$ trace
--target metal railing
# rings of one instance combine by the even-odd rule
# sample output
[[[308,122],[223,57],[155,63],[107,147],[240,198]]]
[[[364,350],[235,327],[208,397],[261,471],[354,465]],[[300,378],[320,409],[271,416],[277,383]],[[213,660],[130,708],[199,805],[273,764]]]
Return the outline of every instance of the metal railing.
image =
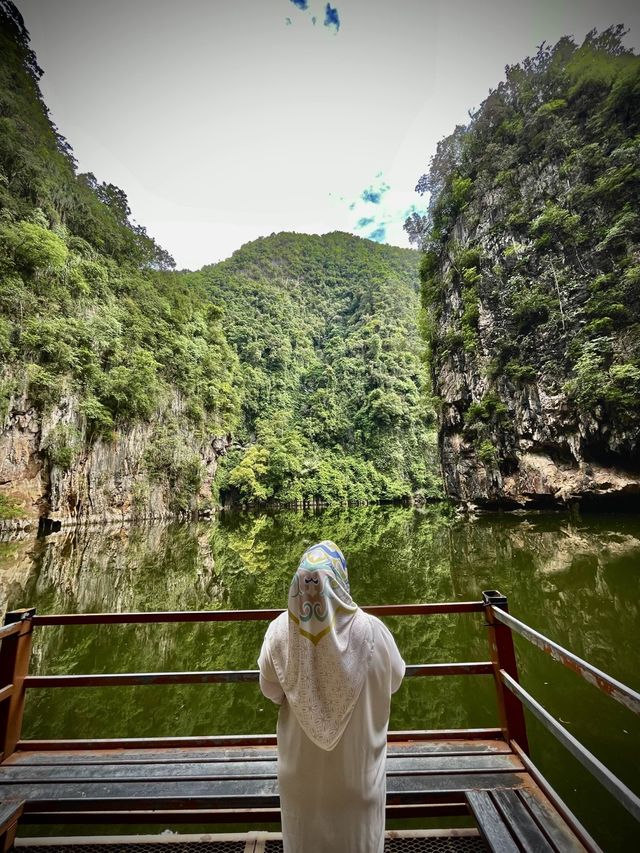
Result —
[[[226,611],[163,611],[130,613],[36,614],[34,608],[7,612],[4,627],[0,628],[0,735],[0,749],[6,759],[15,749],[54,748],[63,742],[65,748],[73,748],[73,741],[21,741],[20,736],[26,691],[32,689],[201,684],[258,682],[258,670],[229,670],[173,672],[145,672],[44,675],[28,675],[28,668],[33,630],[46,626],[76,626],[116,624],[207,623],[261,621],[271,621],[284,611],[277,609]],[[517,680],[514,655],[511,647],[511,657],[503,655],[487,661],[449,662],[408,665],[406,677],[492,675],[497,684],[497,666],[503,668]],[[363,607],[365,611],[379,617],[394,616],[430,616],[440,614],[484,613],[487,606],[481,601],[385,605]],[[449,737],[515,737],[527,749],[522,710],[517,708],[514,716],[505,712],[503,730],[493,728],[446,730]],[[207,742],[261,743],[276,742],[273,735],[240,735],[233,738],[210,737]],[[431,739],[438,736],[439,732],[420,730],[411,732],[411,736]],[[170,746],[175,739],[143,739],[148,744]],[[389,740],[395,740],[407,736],[406,732],[389,732]],[[78,749],[99,742],[77,740]],[[141,739],[119,739],[118,743],[139,743]],[[188,739],[180,738],[180,743],[184,745]],[[116,741],[99,740],[106,744]]]
[[[488,620],[499,624],[503,631],[516,632],[553,659],[568,668],[601,691],[625,706],[635,714],[640,714],[640,694],[528,626],[508,613],[507,599],[495,590],[482,593],[487,607]],[[521,707],[526,707],[569,752],[598,780],[627,811],[640,821],[640,798],[616,776],[579,741],[504,669],[500,667],[498,675],[502,686]],[[518,738],[511,738],[517,744]]]
[[[524,706],[538,719],[636,819],[640,820],[640,799],[520,685],[512,631],[516,632],[538,648],[635,713],[640,713],[640,694],[590,664],[509,614],[506,598],[494,589],[483,593],[482,601],[370,606],[362,609],[377,616],[428,616],[438,614],[485,613],[491,661],[453,662],[408,665],[407,677],[493,675],[500,718],[500,729],[469,729],[389,733],[389,739],[451,737],[494,737],[499,734],[525,759],[529,752]],[[59,675],[28,675],[33,629],[39,626],[71,625],[176,623],[251,621],[270,621],[282,613],[279,609],[231,611],[186,611],[37,615],[32,608],[9,612],[0,631],[0,747],[4,760],[17,749],[40,749],[129,746],[140,745],[195,745],[199,743],[275,743],[274,735],[251,735],[232,737],[98,740],[88,741],[20,741],[26,689],[75,687],[256,682],[259,676],[257,670]]]

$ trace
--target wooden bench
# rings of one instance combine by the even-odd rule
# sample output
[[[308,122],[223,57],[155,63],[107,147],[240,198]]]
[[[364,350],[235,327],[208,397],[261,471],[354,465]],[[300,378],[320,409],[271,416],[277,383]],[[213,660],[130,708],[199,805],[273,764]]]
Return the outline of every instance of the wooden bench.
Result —
[[[5,833],[13,823],[129,823],[196,824],[219,823],[253,824],[279,821],[275,746],[198,746],[162,748],[37,749],[33,743],[26,749],[19,748],[0,767],[0,794]],[[586,850],[533,781],[522,761],[503,740],[494,739],[399,741],[390,743],[387,767],[387,818],[462,815],[472,814],[492,851],[582,851]]]

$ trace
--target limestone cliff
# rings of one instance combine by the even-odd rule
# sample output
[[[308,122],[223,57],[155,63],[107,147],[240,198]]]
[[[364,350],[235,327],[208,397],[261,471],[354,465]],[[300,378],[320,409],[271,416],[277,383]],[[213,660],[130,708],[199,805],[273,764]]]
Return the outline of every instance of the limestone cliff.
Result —
[[[87,521],[101,522],[170,517],[208,511],[212,505],[212,486],[219,457],[224,454],[230,440],[227,436],[215,436],[196,431],[184,415],[182,399],[176,395],[147,421],[134,423],[107,437],[90,438],[86,419],[79,411],[77,398],[67,394],[43,414],[36,409],[25,394],[10,398],[4,421],[0,426],[0,494],[8,496],[21,512],[21,517],[0,522],[7,529],[58,522],[64,525]]]
[[[417,189],[430,194],[429,216],[407,224],[423,242],[423,295],[434,388],[439,401],[439,441],[445,488],[450,497],[485,507],[560,506],[577,501],[586,507],[633,503],[640,498],[640,218],[635,210],[640,186],[639,102],[640,58],[622,48],[620,28],[590,35],[580,48],[567,38],[507,71],[507,79],[484,102],[469,124],[444,141]]]

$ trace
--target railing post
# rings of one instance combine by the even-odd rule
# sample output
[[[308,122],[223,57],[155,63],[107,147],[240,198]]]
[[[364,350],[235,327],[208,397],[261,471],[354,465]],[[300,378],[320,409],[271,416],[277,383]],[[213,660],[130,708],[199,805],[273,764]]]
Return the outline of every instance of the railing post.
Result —
[[[27,608],[8,612],[5,616],[4,624],[22,623],[18,632],[2,639],[0,647],[0,687],[13,686],[11,695],[0,704],[0,749],[3,761],[14,752],[16,744],[20,739],[26,691],[24,680],[28,672],[32,641],[33,618],[36,608]]]
[[[18,827],[18,822],[23,813],[24,805],[24,801],[14,801],[10,795],[3,800],[3,807],[0,813],[0,853],[6,853],[14,849],[14,843]]]
[[[506,741],[514,740],[527,755],[529,750],[524,711],[521,703],[503,684],[500,675],[501,669],[508,673],[515,681],[519,682],[515,651],[511,629],[499,622],[493,614],[492,606],[508,612],[507,598],[495,590],[483,591],[483,599],[485,607],[486,624],[488,628],[491,658],[494,669],[494,678],[502,730]]]

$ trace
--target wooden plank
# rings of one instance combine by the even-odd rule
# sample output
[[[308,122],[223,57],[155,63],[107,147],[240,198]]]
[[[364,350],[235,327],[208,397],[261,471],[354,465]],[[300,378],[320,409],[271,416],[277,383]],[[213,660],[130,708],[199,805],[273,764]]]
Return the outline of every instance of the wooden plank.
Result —
[[[4,834],[22,815],[24,805],[23,801],[13,799],[9,800],[5,799],[0,805],[0,835]]]
[[[159,611],[139,612],[36,615],[32,622],[37,625],[78,625],[101,624],[128,624],[182,622],[232,622],[273,620],[284,611],[280,609],[262,609],[264,610],[198,611]],[[442,603],[427,603],[364,606],[360,609],[379,617],[392,616],[425,615],[483,612],[484,606],[483,602],[446,602]]]
[[[108,764],[123,760],[129,763],[152,763],[177,764],[185,761],[208,762],[227,762],[276,759],[277,749],[270,747],[243,748],[239,747],[212,747],[204,749],[146,750],[135,749],[71,751],[15,752],[2,766],[29,765]],[[438,755],[512,754],[510,747],[503,741],[491,740],[451,741],[394,742],[388,745],[388,756],[407,755],[417,757]]]
[[[518,792],[522,801],[538,824],[552,843],[555,849],[561,853],[583,853],[587,849],[598,851],[597,847],[586,848],[579,840],[561,816],[538,789],[523,788]]]
[[[504,741],[502,730],[498,728],[471,728],[467,729],[414,730],[394,731],[388,732],[387,738],[388,744],[398,741],[447,740],[458,739],[467,740],[472,739],[487,740],[487,739]]]
[[[388,744],[388,756],[411,754],[415,755],[447,754],[454,755],[479,754],[512,754],[511,748],[503,740],[443,740],[441,741],[416,741],[407,743],[399,742],[392,742]]]
[[[256,779],[275,779],[277,774],[276,760],[266,761],[205,763],[153,764],[132,764],[125,762],[86,765],[80,764],[57,766],[0,766],[0,785],[8,786],[45,783],[58,784],[87,782],[92,783],[143,783],[165,782],[181,780],[188,782],[215,780]]]
[[[21,824],[108,824],[112,823],[133,824],[159,823],[164,825],[171,824],[224,824],[281,823],[281,814],[279,808],[267,809],[216,810],[146,811],[129,812],[99,811],[71,812],[29,812],[22,817]],[[458,802],[440,802],[415,805],[387,806],[386,811],[387,820],[464,816],[468,815],[468,808],[465,801]]]
[[[11,792],[15,799],[25,799],[25,810],[66,811],[83,810],[121,810],[202,808],[243,807],[270,807],[278,805],[276,779],[174,780],[168,781],[120,782],[89,781],[70,783],[51,783],[11,784]],[[474,773],[465,775],[446,774],[391,777],[388,781],[388,804],[403,804],[426,801],[431,795],[448,801],[451,794],[461,795],[468,790],[507,787],[521,787],[526,781],[520,773]]]
[[[490,797],[486,791],[469,791],[466,796],[472,813],[484,838],[494,853],[519,853],[519,848],[515,843]]]
[[[189,762],[212,763],[226,763],[277,760],[277,749],[267,746],[247,749],[237,748],[182,749],[154,750],[122,749],[108,750],[68,751],[16,752],[0,766],[0,775],[5,767],[26,766],[109,765],[119,762],[131,764],[158,764],[173,765]]]
[[[242,780],[194,782],[116,783],[48,784],[21,786],[11,786],[16,795],[27,797],[25,801],[25,811],[92,811],[96,810],[121,811],[202,809],[241,808],[274,808],[279,806],[276,779],[260,780]]]
[[[20,740],[16,751],[46,751],[138,749],[169,749],[250,746],[275,746],[277,742],[276,734],[248,734],[246,735],[225,735],[217,736],[150,738],[113,738],[41,740]]]
[[[523,802],[514,790],[499,790],[491,792],[491,797],[521,849],[530,853],[555,853],[554,849],[549,842],[547,838],[540,829]]]
[[[388,802],[392,803],[415,802],[417,798],[431,794],[452,793],[463,795],[468,791],[481,789],[486,790],[503,787],[508,788],[519,788],[525,783],[525,778],[521,773],[478,773],[454,775],[445,774],[439,775],[412,776],[408,775],[390,777],[387,782]]]
[[[276,758],[269,760],[261,760],[226,762],[201,762],[187,761],[174,764],[133,763],[123,760],[107,764],[39,765],[5,765],[0,768],[0,784],[8,785],[45,782],[112,781],[144,782],[149,781],[170,781],[174,779],[183,778],[191,781],[240,778],[264,779],[276,777]],[[466,756],[389,756],[387,762],[387,776],[412,775],[455,774],[481,772],[486,773],[520,771],[525,769],[519,759],[512,755],[475,754]]]
[[[577,837],[586,850],[596,853],[602,853],[600,848],[564,802],[527,755],[525,755],[516,743],[512,742],[513,752],[520,757],[529,775],[529,782],[526,787],[528,793],[522,797],[533,812],[533,799],[542,804],[548,813],[557,821]]]
[[[249,734],[247,735],[230,735],[195,737],[84,739],[58,740],[22,740],[18,743],[17,751],[91,750],[132,749],[157,749],[255,746],[276,745],[277,739],[275,734]],[[393,731],[388,732],[387,743],[458,739],[465,740],[496,740],[504,742],[501,729],[493,728],[474,728],[474,729],[414,730]]]

